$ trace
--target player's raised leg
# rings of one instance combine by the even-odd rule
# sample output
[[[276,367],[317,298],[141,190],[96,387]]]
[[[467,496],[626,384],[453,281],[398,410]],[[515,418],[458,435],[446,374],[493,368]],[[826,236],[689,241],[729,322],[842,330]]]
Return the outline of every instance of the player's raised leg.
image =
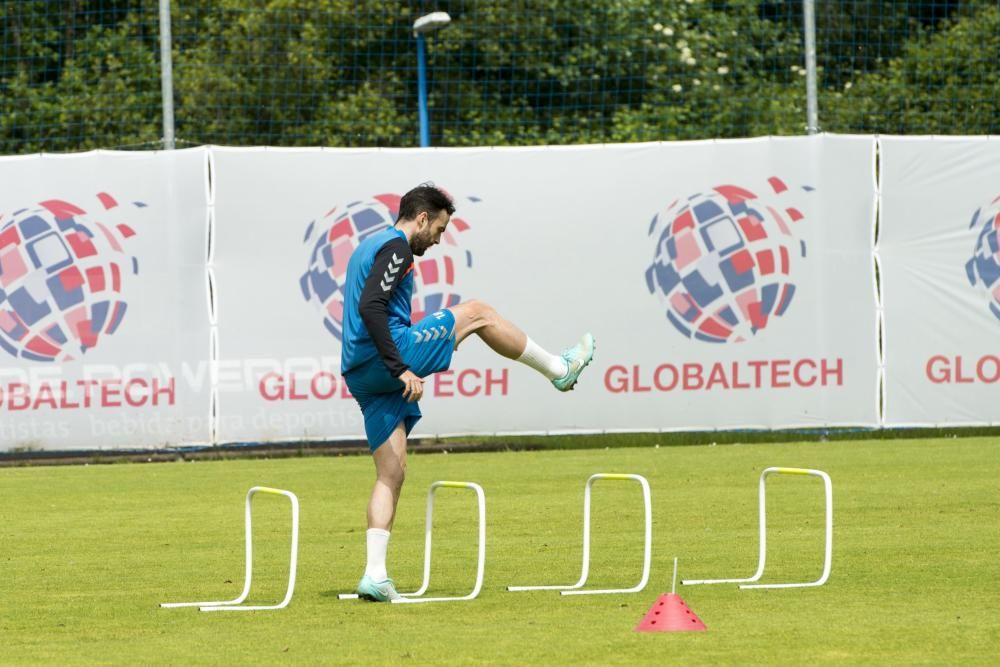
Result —
[[[504,318],[489,304],[474,299],[448,308],[455,316],[455,331],[456,347],[469,335],[476,334],[493,350],[504,357],[521,362],[543,374],[559,391],[569,391],[574,387],[582,371],[592,361],[595,345],[593,335],[585,333],[578,343],[557,355],[550,353],[536,343],[514,324]]]
[[[388,577],[386,563],[388,543],[402,486],[405,480],[406,464],[406,430],[401,422],[393,431],[387,441],[375,449],[373,454],[376,470],[376,479],[367,508],[368,528],[366,535],[367,557],[366,570],[356,590],[361,598],[377,601],[388,601],[399,597],[392,579]]]

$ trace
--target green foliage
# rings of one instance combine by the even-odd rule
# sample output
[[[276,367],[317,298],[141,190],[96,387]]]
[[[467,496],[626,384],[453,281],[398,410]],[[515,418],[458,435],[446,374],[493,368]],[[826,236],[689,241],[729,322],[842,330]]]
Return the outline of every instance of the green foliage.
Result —
[[[435,92],[434,119],[443,126],[447,145],[477,145],[484,136],[474,128],[486,108],[492,129],[506,135],[501,143],[517,144],[660,140],[800,131],[801,122],[785,127],[782,112],[804,106],[804,86],[788,86],[788,65],[801,60],[796,34],[758,16],[755,2],[733,2],[720,9],[704,2],[665,3],[637,0],[627,3],[603,3],[581,13],[579,3],[535,0],[520,7],[532,20],[515,22],[502,5],[476,6],[475,20],[462,20],[459,13],[455,25],[435,43],[431,59],[433,71],[475,73],[472,81],[465,75],[458,86],[445,81],[444,92]],[[770,89],[783,100],[762,113],[744,97],[749,87]]]
[[[245,2],[230,1],[221,3],[179,3],[174,15],[181,41],[176,45],[177,135],[189,143],[304,145],[395,145],[409,120],[410,109],[400,109],[395,101],[405,89],[393,43],[413,41],[406,33],[407,13],[399,10],[395,2],[365,2],[360,5],[344,0],[284,0],[267,3],[264,7],[248,10]]]
[[[427,36],[432,145],[520,145],[694,139],[804,133],[806,102],[801,3],[751,0],[637,0],[591,3],[580,0],[442,0],[431,5],[404,0],[272,0],[253,4],[242,0],[172,0],[172,20],[176,134],[181,145],[208,143],[246,145],[413,146],[417,138],[416,44],[409,26],[423,11],[446,10],[454,19],[447,29]],[[157,0],[25,0],[0,4],[0,154],[76,150],[98,147],[155,147],[161,136],[158,6]],[[910,3],[846,1],[816,3],[821,127],[832,132],[900,132],[997,133],[997,88],[1000,75],[998,7],[987,0],[927,0]]]
[[[151,39],[139,13],[120,13],[121,18],[106,24],[100,21],[87,22],[89,15],[79,1],[70,3],[64,15],[51,9],[68,3],[12,3],[3,5],[3,49],[0,64],[0,154],[42,151],[75,150],[114,146],[154,147],[161,136],[159,67],[155,53],[148,47]]]
[[[934,134],[995,134],[1000,126],[1000,79],[998,68],[1000,49],[1000,7],[986,4],[971,15],[943,22],[938,31],[924,31],[906,44],[901,53],[880,70],[862,78],[855,84],[846,82],[842,91],[837,91],[823,100],[826,130],[877,132],[882,124],[881,119],[887,110],[893,110],[895,124],[888,132]]]

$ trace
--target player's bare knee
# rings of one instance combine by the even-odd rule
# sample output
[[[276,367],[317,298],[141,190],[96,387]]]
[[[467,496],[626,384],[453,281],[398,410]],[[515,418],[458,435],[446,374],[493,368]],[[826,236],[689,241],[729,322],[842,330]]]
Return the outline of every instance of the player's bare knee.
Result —
[[[400,490],[406,478],[406,470],[404,465],[386,470],[379,471],[378,477],[380,481],[388,486],[395,491]]]
[[[468,312],[473,328],[477,329],[482,327],[491,325],[497,319],[497,313],[494,308],[484,301],[474,299],[464,303],[468,306]]]
[[[376,462],[376,477],[378,481],[392,488],[396,489],[400,487],[405,479],[406,469],[406,463],[405,459],[394,458],[392,459],[383,459]]]

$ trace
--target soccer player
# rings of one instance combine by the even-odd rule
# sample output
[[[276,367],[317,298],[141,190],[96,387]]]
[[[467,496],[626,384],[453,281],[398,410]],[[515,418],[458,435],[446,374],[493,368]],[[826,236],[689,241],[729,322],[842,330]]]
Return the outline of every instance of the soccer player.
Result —
[[[455,210],[451,197],[432,185],[424,183],[402,196],[396,225],[364,239],[351,256],[346,277],[341,367],[342,373],[363,414],[367,439],[376,467],[376,478],[367,509],[367,565],[357,589],[359,597],[374,601],[387,601],[400,597],[386,571],[386,554],[398,500],[405,476],[408,435],[421,416],[418,403],[424,392],[424,378],[449,368],[454,349],[469,335],[476,334],[499,355],[522,362],[546,376],[559,391],[570,391],[594,354],[595,341],[588,332],[576,345],[557,355],[547,352],[485,302],[471,300],[431,314],[411,325],[411,300],[413,285],[413,259],[439,242]]]

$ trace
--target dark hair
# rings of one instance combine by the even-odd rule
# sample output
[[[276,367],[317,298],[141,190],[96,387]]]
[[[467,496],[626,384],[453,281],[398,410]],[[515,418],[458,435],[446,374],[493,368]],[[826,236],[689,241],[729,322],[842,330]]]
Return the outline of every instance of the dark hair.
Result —
[[[400,201],[398,220],[413,220],[422,212],[426,212],[431,218],[436,218],[443,209],[450,215],[454,213],[455,209],[452,199],[444,191],[429,183],[424,183],[412,189],[403,196]]]

